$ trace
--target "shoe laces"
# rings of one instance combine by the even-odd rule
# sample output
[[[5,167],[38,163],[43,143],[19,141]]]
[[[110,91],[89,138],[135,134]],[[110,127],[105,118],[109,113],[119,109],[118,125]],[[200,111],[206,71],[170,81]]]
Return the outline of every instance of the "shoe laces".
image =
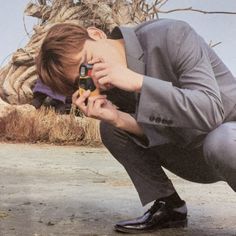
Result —
[[[165,204],[165,202],[164,201],[156,200],[152,206],[146,211],[146,213],[149,212],[152,214],[156,212],[158,209],[162,208]]]

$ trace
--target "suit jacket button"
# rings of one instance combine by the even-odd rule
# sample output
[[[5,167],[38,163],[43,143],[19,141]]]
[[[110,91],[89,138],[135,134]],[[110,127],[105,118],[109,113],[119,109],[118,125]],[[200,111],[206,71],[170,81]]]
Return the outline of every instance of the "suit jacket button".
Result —
[[[151,122],[155,120],[155,117],[154,116],[150,116],[149,119]]]
[[[160,117],[157,117],[155,120],[156,123],[161,123],[161,121],[162,121]]]
[[[168,120],[164,119],[162,121],[163,124],[168,124]]]

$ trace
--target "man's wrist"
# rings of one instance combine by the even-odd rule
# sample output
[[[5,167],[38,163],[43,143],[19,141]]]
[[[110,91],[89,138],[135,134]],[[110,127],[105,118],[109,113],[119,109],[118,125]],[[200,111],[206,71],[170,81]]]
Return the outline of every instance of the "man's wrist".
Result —
[[[143,136],[143,132],[142,128],[138,125],[137,121],[128,113],[127,113],[120,111],[119,112],[118,117],[114,125],[115,125],[115,127],[133,134],[137,136]]]
[[[135,92],[140,92],[143,84],[143,78],[144,80],[143,75],[136,73],[135,72],[136,84],[136,85],[134,89]]]
[[[123,125],[122,112],[118,110],[118,115],[116,119],[113,123],[113,127],[114,125],[117,129],[118,128],[122,129]]]

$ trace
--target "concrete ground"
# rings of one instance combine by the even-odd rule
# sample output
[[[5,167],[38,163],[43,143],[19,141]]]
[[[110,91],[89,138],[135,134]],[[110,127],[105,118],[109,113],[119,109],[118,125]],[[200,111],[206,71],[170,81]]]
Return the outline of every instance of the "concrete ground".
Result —
[[[141,215],[150,205],[142,207],[137,194],[129,178],[121,165],[103,148],[85,148],[70,146],[30,145],[14,144],[0,144],[0,236],[50,236],[123,235],[113,231],[113,224],[118,221]],[[189,212],[189,228],[164,230],[147,235],[177,236],[194,235],[198,236],[207,235],[236,235],[236,194],[223,182],[210,185],[195,184],[181,179],[169,173],[170,176],[183,199],[187,201]]]

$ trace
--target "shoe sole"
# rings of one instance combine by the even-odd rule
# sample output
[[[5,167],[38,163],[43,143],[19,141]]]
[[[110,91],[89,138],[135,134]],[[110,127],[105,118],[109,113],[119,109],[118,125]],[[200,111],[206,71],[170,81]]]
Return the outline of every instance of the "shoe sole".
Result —
[[[124,228],[117,225],[114,226],[115,231],[123,233],[137,234],[146,233],[150,233],[155,231],[159,229],[172,228],[183,228],[187,227],[188,223],[187,219],[185,220],[172,222],[168,222],[164,224],[154,228],[148,230],[144,230],[130,229]]]

